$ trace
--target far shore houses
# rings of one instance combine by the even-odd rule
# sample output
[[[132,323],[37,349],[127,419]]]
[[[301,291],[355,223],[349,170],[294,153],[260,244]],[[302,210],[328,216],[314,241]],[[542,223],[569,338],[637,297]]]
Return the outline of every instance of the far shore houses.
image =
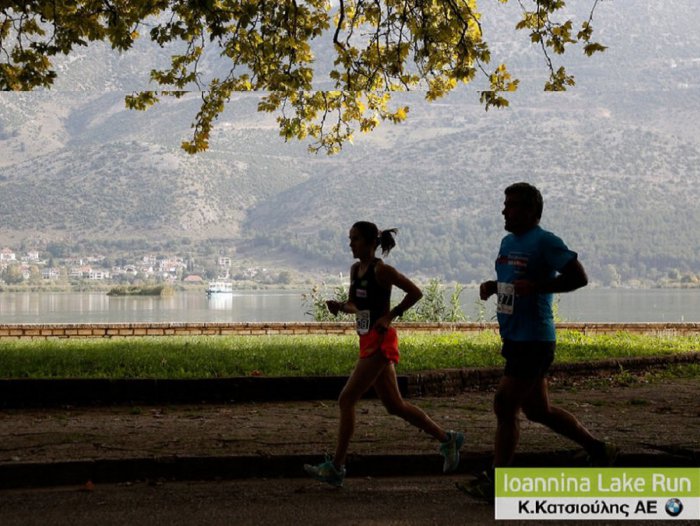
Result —
[[[107,256],[100,254],[61,256],[49,252],[32,249],[22,252],[6,247],[0,249],[0,283],[16,285],[25,282],[37,283],[37,281],[55,282],[72,281],[108,281],[116,283],[129,283],[146,280],[159,282],[172,283],[180,282],[194,284],[216,279],[221,280],[246,280],[266,282],[282,279],[289,279],[289,272],[272,270],[265,267],[247,264],[225,254],[219,254],[199,259],[196,264],[193,256],[158,255],[150,254]]]
[[[125,258],[118,258],[119,264],[112,264],[105,256],[98,254],[83,256],[60,258],[54,258],[47,254],[42,254],[36,250],[29,250],[23,256],[7,246],[0,250],[0,272],[5,272],[10,266],[12,271],[22,276],[23,279],[29,279],[34,273],[44,280],[76,279],[95,280],[129,279],[135,277],[152,278],[173,282],[183,277],[187,272],[187,263],[183,257],[146,255],[129,261]]]

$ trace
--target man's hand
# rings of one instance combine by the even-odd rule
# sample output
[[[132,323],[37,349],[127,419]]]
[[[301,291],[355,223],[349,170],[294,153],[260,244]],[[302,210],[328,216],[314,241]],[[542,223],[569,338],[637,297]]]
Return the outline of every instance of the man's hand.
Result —
[[[497,292],[497,282],[492,280],[481,283],[479,291],[480,293],[480,299],[485,302],[489,297]]]

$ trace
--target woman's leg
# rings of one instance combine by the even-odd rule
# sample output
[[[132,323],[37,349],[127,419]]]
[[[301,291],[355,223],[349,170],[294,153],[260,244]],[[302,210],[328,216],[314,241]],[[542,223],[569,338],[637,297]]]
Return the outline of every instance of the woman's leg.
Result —
[[[388,360],[378,352],[371,356],[358,361],[350,377],[346,383],[338,399],[340,414],[340,418],[337,445],[333,463],[338,469],[344,465],[348,447],[355,428],[355,406],[365,392],[373,385],[389,364]]]
[[[398,416],[442,442],[446,441],[448,437],[447,433],[430,418],[424,411],[403,399],[399,390],[395,369],[393,363],[389,363],[381,372],[377,378],[374,384],[375,389],[380,399],[387,410],[390,414]]]

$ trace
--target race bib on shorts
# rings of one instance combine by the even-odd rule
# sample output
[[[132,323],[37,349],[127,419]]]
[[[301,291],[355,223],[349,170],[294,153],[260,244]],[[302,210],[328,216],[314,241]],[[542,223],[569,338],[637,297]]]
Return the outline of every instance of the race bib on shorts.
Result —
[[[508,315],[513,314],[515,293],[514,292],[514,287],[513,283],[497,282],[497,313],[508,314]]]
[[[356,330],[359,335],[363,335],[368,333],[370,329],[370,310],[363,310],[356,313]]]

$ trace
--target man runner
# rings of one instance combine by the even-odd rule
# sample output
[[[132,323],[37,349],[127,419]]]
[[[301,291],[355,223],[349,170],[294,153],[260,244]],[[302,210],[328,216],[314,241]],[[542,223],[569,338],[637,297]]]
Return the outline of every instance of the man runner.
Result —
[[[502,355],[506,361],[504,373],[495,394],[494,409],[497,419],[493,467],[503,467],[511,465],[519,438],[519,414],[521,410],[530,421],[537,422],[574,441],[584,448],[592,465],[612,465],[617,455],[618,449],[596,438],[570,413],[549,403],[546,374],[553,360],[556,340],[552,309],[553,294],[573,291],[587,284],[587,276],[575,252],[569,250],[562,240],[539,226],[543,208],[543,199],[538,189],[527,183],[517,183],[506,188],[503,213],[507,235],[503,238],[495,265],[497,280],[486,281],[480,285],[480,296],[483,301],[497,294],[497,315],[502,343]],[[473,481],[457,486],[472,496],[492,500],[494,495],[494,473],[492,468]]]

